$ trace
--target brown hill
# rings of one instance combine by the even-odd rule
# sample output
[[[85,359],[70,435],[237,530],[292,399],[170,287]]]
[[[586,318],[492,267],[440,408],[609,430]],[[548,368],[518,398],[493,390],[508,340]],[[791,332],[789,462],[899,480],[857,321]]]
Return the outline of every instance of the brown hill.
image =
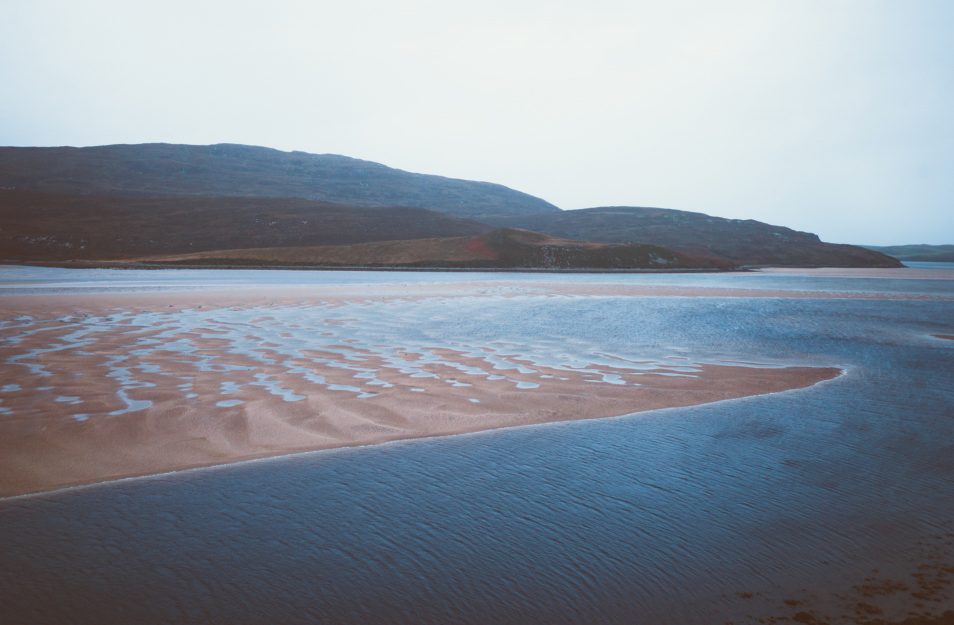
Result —
[[[475,235],[491,231],[490,227],[419,208],[374,208],[347,206],[301,199],[212,197],[96,197],[0,190],[0,260],[102,260],[236,248],[305,246],[419,238]]]
[[[655,208],[611,207],[564,211],[542,200],[499,185],[409,173],[374,163],[335,155],[318,155],[231,144],[204,146],[145,144],[68,148],[0,148],[0,257],[26,260],[113,259],[214,250],[312,246],[477,235],[497,227],[527,229],[570,240],[651,245],[679,251],[696,262],[705,257],[711,265],[780,266],[899,267],[901,262],[877,251],[822,242],[816,235],[750,220],[725,219],[698,213]],[[449,218],[467,216],[480,222]]]
[[[143,262],[164,264],[249,266],[398,267],[583,269],[730,269],[731,265],[722,261],[697,258],[655,246],[624,244],[602,244],[560,239],[525,230],[501,229],[477,236],[369,243],[348,245],[221,250],[138,259]]]
[[[0,188],[29,190],[81,195],[159,196],[168,195],[237,196],[286,198],[295,197],[349,205],[383,207],[404,206],[430,209],[465,218],[514,215],[560,210],[544,200],[497,184],[406,172],[376,163],[338,155],[286,152],[263,147],[228,144],[208,145],[141,144],[85,147],[0,147]]]
[[[697,256],[706,256],[740,265],[863,267],[901,267],[901,263],[892,257],[857,246],[826,243],[813,234],[751,220],[726,219],[693,212],[656,208],[630,207],[604,207],[530,215],[494,218],[486,221],[497,226],[524,228],[566,238],[613,243],[631,242],[658,245]]]

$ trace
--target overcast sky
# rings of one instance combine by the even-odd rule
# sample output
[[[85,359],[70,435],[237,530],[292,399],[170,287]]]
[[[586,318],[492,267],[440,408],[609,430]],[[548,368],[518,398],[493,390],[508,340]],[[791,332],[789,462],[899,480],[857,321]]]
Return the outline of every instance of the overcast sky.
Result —
[[[149,142],[204,143],[231,142],[354,156],[413,171],[498,182],[541,197],[567,209],[604,205],[660,206],[770,222],[819,233],[827,241],[865,243],[954,243],[954,2],[945,0],[627,1],[508,0],[459,3],[451,0],[254,2],[193,0],[181,2],[3,0],[0,6],[0,145],[87,145]]]

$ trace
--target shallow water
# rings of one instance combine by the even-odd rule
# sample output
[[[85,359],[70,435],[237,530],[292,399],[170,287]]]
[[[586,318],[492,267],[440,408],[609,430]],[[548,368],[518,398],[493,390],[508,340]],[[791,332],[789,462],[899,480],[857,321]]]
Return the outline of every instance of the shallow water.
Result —
[[[354,338],[385,336],[407,342],[530,348],[540,354],[607,353],[614,357],[844,366],[847,375],[805,390],[595,421],[571,422],[312,454],[112,483],[0,502],[0,609],[19,623],[719,623],[783,609],[783,598],[797,597],[827,605],[873,572],[901,578],[930,557],[948,557],[954,526],[954,343],[930,336],[954,333],[954,301],[883,301],[731,298],[487,297],[395,303],[393,319],[377,314],[379,326],[352,327]],[[526,280],[521,275],[329,272],[203,272],[167,277],[156,271],[75,276],[59,270],[5,270],[1,281],[47,280],[58,289],[165,288],[225,282],[297,280],[333,283],[446,280]],[[939,281],[729,275],[637,275],[552,275],[546,280],[722,286],[760,281],[756,288],[847,290],[949,294],[952,285]],[[936,605],[954,606],[947,596]]]
[[[0,265],[0,296],[42,293],[74,293],[176,291],[255,285],[307,285],[422,284],[493,282],[501,281],[517,285],[529,282],[565,284],[610,284],[652,286],[706,287],[741,289],[764,289],[927,294],[954,296],[954,280],[915,280],[900,278],[848,278],[792,275],[764,272],[739,272],[684,274],[674,273],[580,273],[447,271],[443,272],[411,271],[351,271],[166,269],[160,270],[76,269]],[[911,267],[937,269],[954,274],[954,263],[912,263]]]
[[[944,261],[931,262],[917,261],[904,261],[904,266],[912,268],[923,269],[954,270],[954,262]]]

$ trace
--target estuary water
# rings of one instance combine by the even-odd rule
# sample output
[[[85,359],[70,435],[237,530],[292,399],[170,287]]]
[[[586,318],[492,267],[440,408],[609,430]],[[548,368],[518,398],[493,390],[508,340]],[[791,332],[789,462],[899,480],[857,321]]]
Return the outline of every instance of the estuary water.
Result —
[[[954,335],[954,279],[916,279],[766,274],[531,274],[171,270],[135,271],[0,267],[0,296],[249,287],[258,284],[384,284],[480,281],[660,285],[888,294],[884,300],[752,297],[481,296],[393,304],[389,336],[448,343],[524,345],[620,355],[842,367],[846,374],[808,389],[598,420],[560,423],[301,455],[102,484],[0,501],[0,623],[363,623],[618,623],[675,624],[742,623],[800,612],[853,623],[861,601],[897,615],[954,608],[942,571],[954,561],[954,342],[936,335]],[[920,598],[917,571],[936,573],[938,588]],[[863,593],[866,582],[885,592]]]

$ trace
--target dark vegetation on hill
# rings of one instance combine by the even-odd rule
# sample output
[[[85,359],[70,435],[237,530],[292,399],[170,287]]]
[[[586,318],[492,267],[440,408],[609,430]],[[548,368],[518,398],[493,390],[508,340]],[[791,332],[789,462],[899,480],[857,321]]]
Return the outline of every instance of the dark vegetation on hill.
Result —
[[[886,246],[864,246],[868,249],[876,251],[892,256],[901,260],[927,262],[954,262],[954,245],[943,245],[909,244],[910,245]]]
[[[751,220],[726,219],[695,212],[656,208],[628,207],[603,207],[487,220],[494,225],[524,228],[557,236],[590,241],[622,243],[627,242],[650,244],[666,247],[693,255],[725,260],[739,265],[874,267],[895,267],[901,265],[896,259],[858,246],[824,243],[816,235]]]
[[[816,235],[749,220],[722,219],[698,213],[652,208],[614,207],[564,211],[540,199],[499,185],[404,172],[375,163],[334,155],[319,155],[229,144],[206,146],[145,144],[70,148],[0,148],[0,259],[11,261],[118,260],[199,252],[259,249],[258,264],[277,264],[278,249],[399,241],[404,250],[401,257],[440,266],[512,266],[572,268],[785,266],[901,267],[896,259],[862,247],[824,243]],[[492,258],[462,258],[453,244],[443,245],[445,256],[420,257],[407,249],[409,240],[459,238],[485,234],[496,228],[515,228],[545,233],[550,243],[532,244],[527,234],[507,234]],[[353,247],[347,264],[373,264],[384,248]],[[587,242],[630,245],[626,249],[583,245]],[[659,264],[643,255],[653,245]],[[358,252],[368,254],[367,262],[354,262]],[[268,249],[275,262],[261,256]]]
[[[264,198],[192,197],[131,198],[63,195],[0,190],[0,259],[15,260],[125,259],[143,256],[223,249],[345,244],[374,241],[470,235],[488,232],[491,227],[419,208],[373,208],[346,206],[299,199]]]
[[[347,245],[223,250],[140,259],[149,263],[164,263],[185,265],[278,266],[353,266],[388,267],[505,268],[560,269],[588,268],[595,269],[728,269],[732,266],[724,262],[694,257],[654,246],[626,244],[601,244],[560,239],[525,230],[501,229],[475,236],[393,241]]]
[[[277,197],[293,197],[360,206],[404,206],[433,209],[456,216],[477,219],[489,216],[515,215],[560,210],[542,199],[493,183],[462,180],[407,172],[376,163],[337,155],[319,155],[302,152],[286,152],[262,147],[228,144],[204,146],[165,144],[138,144],[76,148],[72,147],[40,148],[0,147],[0,187],[71,194],[145,196],[178,195]]]

